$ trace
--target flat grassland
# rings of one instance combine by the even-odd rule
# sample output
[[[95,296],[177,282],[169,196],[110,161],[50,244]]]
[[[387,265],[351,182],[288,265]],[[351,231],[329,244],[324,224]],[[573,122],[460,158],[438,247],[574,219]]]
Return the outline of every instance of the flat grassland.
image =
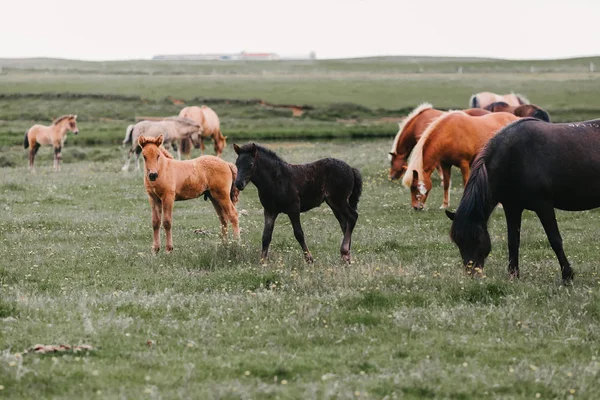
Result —
[[[600,214],[595,210],[578,213],[557,212],[565,247],[577,275],[572,287],[559,285],[559,267],[536,216],[526,211],[522,229],[521,280],[509,283],[506,272],[507,256],[503,210],[495,210],[489,223],[493,247],[484,279],[472,279],[463,274],[457,250],[448,238],[449,221],[439,209],[442,189],[435,185],[425,212],[411,211],[408,191],[397,182],[388,182],[386,156],[396,129],[394,121],[423,100],[444,108],[465,107],[472,91],[522,92],[560,121],[600,116],[599,79],[585,69],[591,60],[531,63],[540,72],[530,73],[530,63],[496,63],[484,60],[405,60],[401,59],[309,64],[173,65],[166,63],[83,63],[48,60],[1,62],[0,87],[0,269],[0,397],[15,398],[455,398],[594,398],[600,391],[600,243]],[[286,216],[277,220],[269,263],[259,264],[262,210],[252,184],[240,195],[242,241],[221,243],[217,217],[210,203],[198,200],[176,203],[174,214],[174,254],[151,255],[150,211],[139,171],[120,172],[125,153],[119,145],[126,125],[139,115],[173,115],[182,107],[174,99],[190,104],[206,102],[220,114],[229,145],[224,158],[233,161],[232,141],[260,140],[291,162],[305,162],[332,155],[362,170],[364,186],[353,244],[353,264],[339,262],[340,230],[332,212],[325,206],[301,215],[305,234],[316,263],[306,266]],[[51,171],[51,149],[40,148],[37,173],[29,175],[21,139],[29,125],[66,113],[79,113],[81,135],[70,135],[63,153],[65,162],[59,174]],[[95,349],[87,353],[23,354],[24,349],[37,344],[91,344]],[[230,100],[257,98],[274,103],[309,105],[313,108],[300,118],[293,118],[290,111]],[[463,192],[455,169],[450,207],[456,207]]]

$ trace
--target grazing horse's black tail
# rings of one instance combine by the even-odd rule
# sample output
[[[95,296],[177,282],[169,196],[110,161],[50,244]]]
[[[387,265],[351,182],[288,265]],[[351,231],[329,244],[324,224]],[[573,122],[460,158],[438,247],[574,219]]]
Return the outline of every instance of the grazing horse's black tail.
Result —
[[[29,146],[28,133],[28,129],[25,133],[24,138],[24,147],[26,150]]]
[[[359,170],[352,167],[354,182],[354,186],[349,198],[349,203],[352,208],[356,210],[358,203],[360,197],[362,192],[362,178]]]

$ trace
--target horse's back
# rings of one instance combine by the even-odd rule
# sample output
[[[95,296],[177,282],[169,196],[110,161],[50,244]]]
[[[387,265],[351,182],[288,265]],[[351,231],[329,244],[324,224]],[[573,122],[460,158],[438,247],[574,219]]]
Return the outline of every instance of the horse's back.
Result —
[[[207,106],[203,105],[201,108],[204,118],[204,130],[210,132],[210,133],[215,132],[220,130],[220,121],[216,112]]]

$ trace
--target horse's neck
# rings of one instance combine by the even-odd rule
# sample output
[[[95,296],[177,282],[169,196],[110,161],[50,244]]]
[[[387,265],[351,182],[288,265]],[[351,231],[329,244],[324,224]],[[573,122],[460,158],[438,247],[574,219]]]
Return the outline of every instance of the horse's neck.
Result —
[[[271,185],[277,179],[278,175],[286,174],[292,171],[289,164],[284,162],[280,162],[266,158],[259,157],[256,161],[256,172],[252,180],[255,185],[258,189]]]
[[[61,137],[61,138],[65,136],[67,132],[68,128],[66,124],[61,122],[62,123],[56,124],[58,125],[53,125],[50,127],[55,135]]]
[[[410,148],[414,147],[417,141],[415,135],[415,123],[414,119],[404,126],[399,139],[395,150],[397,154],[405,153],[409,152]]]
[[[440,130],[436,130],[430,134],[423,148],[423,171],[426,173],[431,174],[440,161],[441,157],[440,151],[443,147],[440,142],[445,135],[440,134]]]

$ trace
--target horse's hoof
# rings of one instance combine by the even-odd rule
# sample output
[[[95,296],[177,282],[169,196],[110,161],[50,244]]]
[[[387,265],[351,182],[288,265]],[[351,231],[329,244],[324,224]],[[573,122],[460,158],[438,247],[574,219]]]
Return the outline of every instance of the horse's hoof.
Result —
[[[208,234],[208,232],[201,229],[195,229],[194,232],[195,234],[206,235]]]
[[[165,250],[167,254],[169,254],[173,252],[173,246],[171,246],[167,245]]]
[[[518,271],[514,271],[509,273],[509,281],[511,281],[511,282],[519,279],[519,273]]]
[[[440,209],[447,209],[448,208],[448,204],[445,204],[444,206],[444,204],[440,206]]]
[[[345,254],[341,256],[343,262],[348,263],[346,264],[350,264],[351,263],[351,259],[350,254]]]
[[[160,248],[161,247],[154,247],[153,245],[152,249],[152,253],[155,255],[159,252]]]
[[[309,253],[305,255],[305,259],[306,263],[312,264],[314,261],[314,260],[311,254]]]

